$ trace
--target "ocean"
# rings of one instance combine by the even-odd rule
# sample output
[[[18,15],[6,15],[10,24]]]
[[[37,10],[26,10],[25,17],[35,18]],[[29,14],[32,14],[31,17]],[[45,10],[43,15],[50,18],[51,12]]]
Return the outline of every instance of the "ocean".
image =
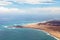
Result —
[[[58,40],[53,37],[42,31],[36,30],[37,29],[25,28],[16,28],[14,29],[10,28],[12,29],[6,28],[4,27],[7,26],[14,25],[12,26],[17,25],[22,25],[30,23],[33,23],[37,21],[20,21],[19,23],[19,20],[16,24],[16,22],[8,22],[1,24],[0,25],[0,40]]]
[[[57,39],[53,37],[50,35],[49,35],[46,33],[40,30],[40,31],[35,29],[25,28],[19,28],[18,29],[16,28],[11,29],[13,28],[10,29],[5,27],[9,26],[20,25],[26,25],[26,24],[39,22],[51,19],[53,19],[51,16],[47,17],[49,16],[36,15],[12,15],[8,14],[10,15],[0,15],[0,40],[57,40]]]

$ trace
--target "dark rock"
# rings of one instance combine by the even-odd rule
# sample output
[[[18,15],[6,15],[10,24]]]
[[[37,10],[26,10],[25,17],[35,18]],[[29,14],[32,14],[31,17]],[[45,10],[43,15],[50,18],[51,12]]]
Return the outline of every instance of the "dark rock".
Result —
[[[60,26],[60,20],[53,20],[46,22],[48,25],[56,26]]]
[[[18,28],[23,28],[23,26],[18,25],[16,26],[12,26]]]
[[[60,20],[51,20],[43,23],[39,23],[36,25],[45,25],[56,26],[60,26]]]

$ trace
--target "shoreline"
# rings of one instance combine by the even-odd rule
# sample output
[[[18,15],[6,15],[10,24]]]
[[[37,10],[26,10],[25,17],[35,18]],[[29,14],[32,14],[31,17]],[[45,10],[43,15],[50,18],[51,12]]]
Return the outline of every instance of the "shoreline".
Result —
[[[35,30],[44,32],[44,34],[45,32],[47,36],[48,35],[56,39],[56,40],[60,40],[60,39],[47,32],[43,30],[39,29],[35,29]],[[33,29],[33,28],[32,27],[32,29]]]
[[[38,28],[37,29],[35,25],[38,23],[41,23],[39,22],[35,22],[37,23],[33,23],[23,24],[23,26],[24,28],[30,28],[35,29],[39,31],[42,31],[48,35],[52,36],[53,37],[58,40],[60,40],[60,38],[59,38],[52,34],[51,33],[50,31],[46,31],[44,28],[44,30],[39,28],[37,25]],[[33,26],[35,27],[31,27],[31,25]],[[24,26],[28,26],[26,27],[24,27]],[[51,31],[52,31],[52,30],[51,29]]]
[[[26,25],[28,26],[25,28],[30,28],[35,29],[40,31],[40,30],[47,34],[48,35],[52,36],[53,37],[57,40],[60,40],[60,38],[59,38],[54,35],[50,33],[50,30],[49,32],[45,30],[37,28],[31,27],[29,26],[33,25],[31,26],[38,24],[36,23],[41,23],[39,22],[35,23],[31,23]],[[25,24],[24,26],[26,26]],[[36,26],[35,25],[35,27],[36,27]]]
[[[47,32],[43,30],[40,30],[46,33],[48,35],[55,38],[55,39],[60,40],[60,39],[54,36],[48,32]]]

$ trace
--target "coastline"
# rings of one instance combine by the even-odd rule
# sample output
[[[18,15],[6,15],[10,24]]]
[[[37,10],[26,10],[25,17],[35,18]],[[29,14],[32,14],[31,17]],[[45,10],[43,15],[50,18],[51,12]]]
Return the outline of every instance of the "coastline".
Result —
[[[46,29],[35,28],[36,26],[34,28],[34,24],[35,25],[39,22],[35,23],[31,23],[23,26],[28,26],[25,28],[30,28],[35,29],[39,31],[42,31],[48,35],[52,36],[53,37],[57,40],[60,40],[60,38],[59,38],[56,36],[45,30]]]
[[[48,35],[52,36],[53,37],[57,40],[60,40],[59,36],[58,38],[59,34],[58,36],[54,35],[55,32],[52,30],[48,30],[47,28],[45,29],[46,28],[42,26],[43,28],[42,30],[41,26],[37,26],[37,25],[39,22],[35,23],[31,23],[25,24],[24,23],[23,28],[30,28],[35,29],[39,31],[41,31],[47,34]],[[7,27],[5,26],[4,26],[5,28]],[[14,26],[13,29],[15,29]],[[51,32],[52,31],[54,32]],[[53,34],[52,35],[52,33],[53,33]]]
[[[37,29],[34,30],[45,32],[43,33],[47,33],[45,34],[48,35],[56,39],[56,40],[60,40],[60,39],[47,32],[43,30]]]
[[[60,40],[60,39],[47,32],[43,30],[40,30],[46,33],[48,35],[55,38],[56,40]]]

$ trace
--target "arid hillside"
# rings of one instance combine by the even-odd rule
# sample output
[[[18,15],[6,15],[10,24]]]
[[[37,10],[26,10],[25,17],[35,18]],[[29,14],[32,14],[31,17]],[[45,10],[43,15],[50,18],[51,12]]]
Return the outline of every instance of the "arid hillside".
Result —
[[[31,28],[43,30],[47,32],[56,37],[60,39],[60,21],[58,20],[50,20],[52,21],[48,21],[43,23],[38,23],[32,24],[28,24],[24,27],[28,28]]]

